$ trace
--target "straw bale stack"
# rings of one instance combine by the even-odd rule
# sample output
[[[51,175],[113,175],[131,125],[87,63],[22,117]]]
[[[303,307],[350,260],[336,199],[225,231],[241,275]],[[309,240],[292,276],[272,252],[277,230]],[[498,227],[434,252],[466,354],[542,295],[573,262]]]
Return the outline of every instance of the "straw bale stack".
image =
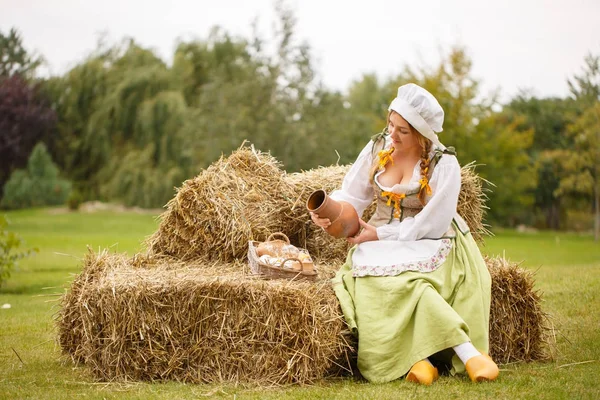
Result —
[[[86,258],[82,276],[86,276],[75,296],[64,297],[59,322],[60,344],[77,361],[83,361],[99,380],[172,380],[190,382],[235,382],[271,385],[314,382],[342,368],[350,369],[346,354],[351,350],[344,337],[345,325],[339,311],[339,306],[328,279],[314,283],[279,280],[267,281],[248,276],[244,265],[187,263],[167,258],[137,255],[132,259],[105,251],[97,255],[90,253]],[[75,314],[79,323],[72,324]]]
[[[342,370],[349,370],[355,343],[350,339],[329,280],[347,256],[348,245],[345,240],[334,239],[310,223],[305,208],[306,199],[315,189],[336,190],[349,166],[333,166],[287,175],[273,157],[250,148],[241,148],[228,157],[220,159],[195,178],[185,182],[162,215],[159,229],[148,241],[149,253],[130,258],[105,252],[99,254],[89,253],[84,259],[83,270],[63,298],[58,318],[59,341],[63,351],[75,361],[87,364],[97,378],[103,380],[174,380],[190,382],[242,382],[268,385],[311,382]],[[493,284],[490,329],[490,354],[500,362],[539,360],[548,357],[547,319],[541,309],[539,295],[533,288],[533,278],[529,273],[503,259],[486,259]],[[248,240],[264,240],[271,232],[285,232],[295,245],[307,248],[316,260],[320,275],[318,282],[263,281],[249,275],[246,259]],[[458,210],[469,225],[474,236],[481,240],[486,231],[482,221],[486,201],[481,180],[475,173],[473,164],[462,168],[463,181]],[[362,216],[369,219],[372,208]]]
[[[170,258],[138,254],[132,258],[104,251],[98,254],[90,253],[85,257],[83,271],[73,284],[71,291],[63,299],[58,321],[59,341],[64,352],[77,362],[84,362],[99,380],[172,380],[190,382],[235,382],[268,385],[311,382],[344,371],[348,373],[354,369],[355,342],[350,338],[329,279],[332,269],[327,269],[318,282],[264,281],[251,276],[245,264],[184,262]],[[492,299],[490,321],[490,355],[499,363],[549,359],[554,343],[546,314],[541,310],[540,295],[533,289],[533,274],[502,258],[486,258],[492,278]]]
[[[555,342],[552,325],[548,316],[541,308],[541,295],[534,287],[535,280],[533,272],[521,268],[518,263],[510,262],[502,257],[486,257],[486,263],[492,279],[492,295],[490,311],[490,354],[498,363],[506,363],[514,361],[550,360],[555,349]]]

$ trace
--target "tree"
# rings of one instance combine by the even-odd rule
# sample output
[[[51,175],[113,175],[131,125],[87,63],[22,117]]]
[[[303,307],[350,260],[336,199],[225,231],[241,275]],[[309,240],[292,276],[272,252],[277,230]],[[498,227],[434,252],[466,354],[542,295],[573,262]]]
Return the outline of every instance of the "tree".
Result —
[[[106,65],[109,59],[106,55],[95,55],[72,69],[63,76],[52,78],[43,83],[43,90],[51,100],[51,104],[57,115],[57,121],[55,130],[48,140],[48,147],[63,172],[72,180],[74,185],[82,194],[85,199],[96,198],[98,191],[94,179],[99,167],[99,162],[109,151],[110,143],[100,140],[92,147],[86,135],[92,122],[91,117],[97,111],[105,96],[113,91],[109,81],[109,71]]]
[[[354,128],[363,133],[363,139],[361,143],[357,143],[355,147],[364,146],[364,138],[381,131],[385,126],[385,118],[390,101],[394,96],[394,92],[390,93],[383,86],[384,84],[380,82],[375,74],[365,74],[359,79],[352,82],[349,88],[347,98],[347,107],[351,110],[355,117],[355,124]]]
[[[123,152],[131,148],[128,143],[139,139],[134,137],[137,118],[138,106],[162,91],[170,88],[169,75],[166,65],[150,50],[142,48],[129,38],[111,47],[102,44],[83,62],[72,69],[63,77],[59,77],[49,80],[44,86],[45,91],[51,96],[53,107],[57,110],[58,118],[57,131],[50,141],[50,148],[60,161],[61,167],[67,176],[73,180],[75,186],[85,199],[101,198],[101,187],[105,182],[102,175],[113,159],[118,160],[124,156]],[[146,147],[146,143],[140,143],[140,148]]]
[[[516,118],[504,112],[498,112],[490,115],[479,122],[470,138],[471,144],[471,155],[478,163],[482,164],[477,171],[480,176],[494,184],[487,205],[490,209],[488,214],[491,221],[502,226],[514,226],[521,223],[530,223],[531,212],[534,201],[532,190],[537,186],[536,166],[528,151],[533,141],[534,131],[524,125],[524,117]]]
[[[59,171],[47,151],[46,147],[43,143],[39,143],[34,148],[28,161],[27,170],[15,170],[4,187],[4,195],[0,204],[4,207],[13,209],[20,208],[36,207],[50,205],[60,205],[65,203],[71,191],[71,183],[59,177]]]
[[[0,30],[0,78],[5,78],[17,75],[27,78],[33,78],[36,68],[40,66],[43,62],[43,58],[37,55],[28,53],[23,46],[21,37],[16,29],[12,28],[6,36]]]
[[[583,114],[569,127],[569,132],[574,139],[575,145],[573,150],[559,150],[556,157],[560,162],[564,172],[559,186],[556,191],[559,194],[572,192],[590,196],[593,202],[592,208],[595,215],[594,222],[594,235],[597,242],[600,238],[600,102],[596,102],[594,106],[587,108]]]
[[[351,152],[345,133],[352,124],[346,124],[348,113],[343,107],[344,99],[339,93],[330,93],[320,85],[313,70],[309,46],[297,39],[294,32],[295,20],[291,12],[279,2],[276,10],[278,17],[277,26],[271,43],[275,49],[272,54],[266,52],[263,40],[257,36],[248,40],[232,37],[220,29],[213,29],[207,41],[198,40],[179,44],[172,70],[179,88],[182,87],[189,109],[188,118],[184,124],[182,136],[189,140],[195,165],[204,167],[217,159],[222,154],[236,149],[245,140],[252,142],[258,149],[269,151],[291,171],[314,166],[316,162],[334,163],[337,159],[335,143],[344,152]],[[190,86],[184,87],[185,82],[191,82]]]
[[[19,74],[8,77],[0,78],[0,161],[0,188],[2,188],[11,172],[16,168],[20,168],[24,166],[33,147],[36,143],[47,138],[54,126],[56,119],[55,113],[50,107],[39,91],[39,87],[25,81]],[[2,189],[0,190],[0,197],[2,194]]]
[[[140,104],[134,130],[134,140],[130,141],[127,151],[120,151],[121,157],[113,157],[101,173],[107,183],[100,188],[108,198],[121,200],[128,206],[136,205],[143,207],[162,207],[173,197],[174,187],[179,186],[186,177],[183,171],[190,171],[191,152],[186,148],[186,144],[181,135],[181,130],[187,114],[187,109],[182,94],[176,91],[164,91]]]
[[[138,206],[148,208],[158,208],[164,206],[173,196],[175,192],[175,186],[180,185],[186,177],[178,166],[172,164],[164,165],[158,165],[154,159],[155,149],[151,143],[144,151],[135,149],[127,152],[114,169],[114,174],[103,187],[103,190],[109,198],[120,201],[127,206]]]
[[[47,134],[52,130],[55,119],[55,114],[50,108],[38,85],[32,81],[36,68],[44,62],[41,57],[27,52],[23,45],[21,36],[16,29],[12,28],[6,36],[0,30],[0,161],[0,198],[2,194],[2,187],[13,169],[23,167],[35,143],[46,138]]]
[[[582,75],[575,75],[572,79],[567,81],[570,90],[575,99],[580,102],[585,106],[590,106],[599,101],[600,99],[600,56],[595,56],[589,53],[584,59],[584,65]]]
[[[594,56],[590,54],[585,59],[585,63],[582,74],[574,76],[573,80],[568,81],[570,89],[579,107],[579,115],[568,129],[576,145],[574,151],[565,151],[561,153],[562,165],[565,171],[565,175],[561,181],[558,191],[562,193],[570,191],[592,196],[592,208],[595,215],[594,222],[594,235],[596,241],[600,240],[600,56]]]
[[[523,91],[509,102],[503,110],[511,119],[524,118],[523,126],[528,129],[532,129],[534,133],[533,143],[528,151],[530,156],[536,165],[538,185],[532,190],[535,200],[534,207],[545,216],[545,227],[555,229],[561,229],[561,218],[564,214],[564,194],[559,194],[558,189],[560,182],[560,169],[557,162],[555,149],[573,149],[573,140],[566,130],[575,111],[575,103],[571,99],[551,98],[538,98]]]

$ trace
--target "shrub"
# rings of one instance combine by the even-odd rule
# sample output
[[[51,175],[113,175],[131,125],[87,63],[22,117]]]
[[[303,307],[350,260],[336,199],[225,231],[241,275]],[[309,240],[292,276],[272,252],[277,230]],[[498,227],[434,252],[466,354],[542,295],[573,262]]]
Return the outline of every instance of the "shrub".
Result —
[[[83,201],[83,198],[82,193],[75,189],[73,190],[72,190],[67,200],[67,204],[70,210],[74,211],[78,210],[80,206]]]
[[[5,217],[0,215],[0,288],[6,280],[10,277],[12,271],[18,264],[18,260],[28,256],[34,252],[38,251],[36,248],[20,252],[16,250],[23,244],[22,238],[13,232],[9,232],[6,228],[8,225],[8,221]]]
[[[3,207],[12,209],[64,204],[70,193],[72,184],[68,181],[59,177],[59,171],[43,143],[38,143],[34,148],[29,158],[26,170],[17,170],[12,173],[10,178],[4,187],[4,196],[0,204]]]

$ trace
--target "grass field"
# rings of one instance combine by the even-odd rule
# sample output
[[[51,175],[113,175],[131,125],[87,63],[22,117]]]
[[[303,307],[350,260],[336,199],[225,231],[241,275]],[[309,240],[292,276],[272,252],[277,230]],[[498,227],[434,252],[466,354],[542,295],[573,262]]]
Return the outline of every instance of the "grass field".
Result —
[[[598,399],[600,395],[600,243],[594,243],[591,236],[550,232],[535,233],[497,232],[495,237],[489,239],[482,251],[486,254],[504,254],[507,259],[522,261],[524,267],[536,271],[537,288],[543,292],[545,310],[551,314],[556,328],[558,351],[555,362],[503,365],[499,380],[493,383],[476,385],[463,378],[443,377],[431,387],[422,387],[399,380],[387,384],[375,385],[348,378],[324,381],[312,386],[296,386],[274,389],[243,388],[232,385],[188,385],[171,382],[158,384],[138,383],[96,383],[83,367],[77,367],[61,357],[52,318],[57,309],[56,299],[80,269],[79,260],[86,251],[86,246],[96,249],[110,247],[117,251],[131,254],[139,249],[144,238],[155,230],[157,224],[153,215],[146,214],[101,212],[89,214],[60,212],[56,210],[42,209],[6,213],[11,222],[9,229],[18,233],[26,240],[29,247],[39,247],[40,253],[22,261],[19,268],[0,291],[0,304],[11,304],[11,309],[0,309],[0,399],[76,399],[80,398],[115,399],[192,399],[213,397],[247,399],[259,398],[328,399],[408,398],[447,399]]]

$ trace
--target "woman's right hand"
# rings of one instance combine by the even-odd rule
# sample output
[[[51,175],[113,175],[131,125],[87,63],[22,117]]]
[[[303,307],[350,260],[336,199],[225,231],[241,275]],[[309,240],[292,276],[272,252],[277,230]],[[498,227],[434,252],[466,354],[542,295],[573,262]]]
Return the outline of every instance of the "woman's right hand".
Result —
[[[330,220],[327,218],[319,218],[317,214],[310,212],[311,220],[318,226],[324,229],[328,228],[331,224]]]

